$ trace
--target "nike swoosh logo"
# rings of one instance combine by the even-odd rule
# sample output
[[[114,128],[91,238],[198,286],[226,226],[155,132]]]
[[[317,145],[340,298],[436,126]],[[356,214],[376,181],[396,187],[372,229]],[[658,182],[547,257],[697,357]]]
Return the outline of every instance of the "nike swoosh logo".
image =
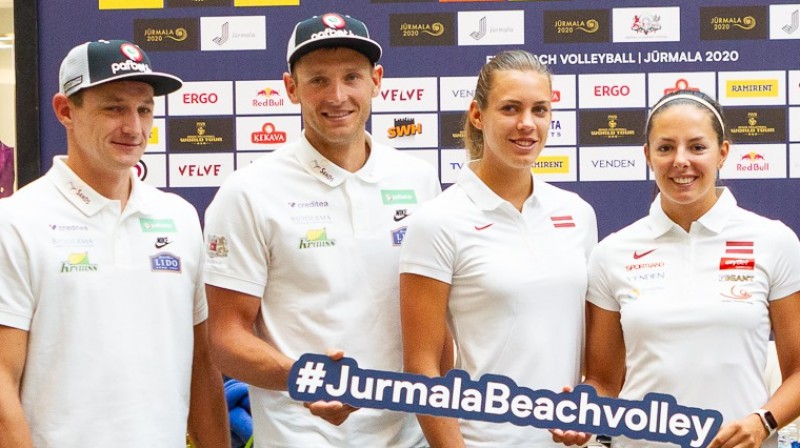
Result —
[[[492,223],[482,226],[474,226],[475,230],[479,231],[484,230],[492,226],[494,224]]]
[[[400,217],[396,216],[394,217],[394,221],[397,222],[398,222],[406,218],[411,215],[405,215]]]
[[[653,249],[642,253],[638,253],[637,251],[634,252],[633,257],[635,259],[639,259],[651,253],[657,249]]]
[[[163,243],[155,243],[155,247],[156,249],[160,249],[166,246],[172,242],[165,242]]]

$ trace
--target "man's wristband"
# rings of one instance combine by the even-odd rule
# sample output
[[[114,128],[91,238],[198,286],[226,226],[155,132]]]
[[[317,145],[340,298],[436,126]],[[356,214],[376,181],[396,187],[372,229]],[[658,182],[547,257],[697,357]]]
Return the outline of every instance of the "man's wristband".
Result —
[[[776,420],[770,411],[762,408],[757,410],[753,412],[759,416],[763,425],[768,433],[768,437],[773,435],[778,429],[778,425]]]

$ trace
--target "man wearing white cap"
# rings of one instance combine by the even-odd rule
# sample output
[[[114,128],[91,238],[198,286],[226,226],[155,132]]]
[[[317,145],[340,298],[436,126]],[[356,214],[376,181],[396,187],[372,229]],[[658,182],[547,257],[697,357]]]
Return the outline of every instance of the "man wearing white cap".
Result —
[[[403,448],[424,446],[424,439],[412,414],[354,408],[335,402],[298,403],[287,395],[287,377],[294,360],[309,352],[354,357],[362,368],[402,371],[398,281],[399,248],[405,233],[405,220],[419,205],[441,192],[435,169],[426,162],[375,142],[364,128],[371,112],[371,100],[379,94],[383,70],[377,63],[382,51],[359,19],[330,12],[297,23],[289,42],[284,81],[289,100],[301,106],[304,129],[302,138],[232,174],[222,186],[206,212],[207,276],[212,353],[225,374],[249,383],[256,447],[382,447]]]
[[[0,446],[17,448],[40,447],[76,448],[97,447],[133,448],[185,446],[187,429],[196,447],[230,447],[221,376],[209,359],[206,323],[207,309],[202,278],[203,242],[197,213],[187,201],[142,183],[132,172],[144,152],[153,122],[154,96],[167,94],[182,87],[179,77],[152,71],[148,56],[132,42],[115,40],[84,43],[72,49],[62,63],[59,75],[59,90],[52,102],[55,114],[66,130],[68,155],[56,157],[48,173],[0,203],[0,412]]]

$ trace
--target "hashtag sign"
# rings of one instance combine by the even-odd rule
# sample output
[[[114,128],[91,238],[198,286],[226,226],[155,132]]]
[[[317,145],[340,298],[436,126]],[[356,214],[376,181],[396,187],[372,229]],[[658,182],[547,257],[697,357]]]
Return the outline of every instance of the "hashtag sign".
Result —
[[[307,361],[305,366],[299,369],[296,381],[297,391],[301,393],[307,393],[314,394],[318,388],[322,387],[324,383],[324,379],[327,373],[324,368],[324,364],[320,362]]]

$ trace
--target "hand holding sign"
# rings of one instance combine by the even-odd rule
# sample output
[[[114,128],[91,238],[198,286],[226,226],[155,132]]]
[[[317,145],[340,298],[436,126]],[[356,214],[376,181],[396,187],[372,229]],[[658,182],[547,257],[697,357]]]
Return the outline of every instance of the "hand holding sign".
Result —
[[[721,425],[722,415],[717,411],[686,407],[678,404],[673,396],[652,393],[637,401],[599,397],[592,387],[578,384],[572,392],[557,393],[546,390],[534,390],[519,386],[511,379],[503,376],[487,374],[475,382],[462,370],[451,370],[445,377],[430,378],[422,375],[376,370],[360,369],[354,359],[345,357],[336,362],[320,354],[304,354],[291,368],[287,389],[292,399],[306,401],[339,401],[353,406],[495,422],[509,422],[520,426],[527,425],[542,428],[568,430],[672,443],[691,448],[705,447]]]

